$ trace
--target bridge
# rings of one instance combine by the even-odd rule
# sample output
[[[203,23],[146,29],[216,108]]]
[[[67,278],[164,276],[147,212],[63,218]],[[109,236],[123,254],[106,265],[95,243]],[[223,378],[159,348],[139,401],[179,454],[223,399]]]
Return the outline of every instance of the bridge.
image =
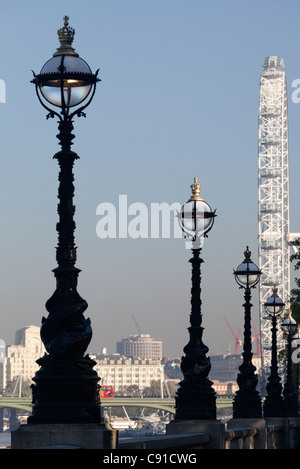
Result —
[[[117,397],[113,398],[101,398],[101,407],[143,407],[163,410],[171,413],[175,413],[175,399],[171,398],[146,398],[124,397]],[[32,405],[31,398],[5,397],[0,397],[0,408],[10,408],[22,410],[29,412],[32,412]],[[232,398],[221,398],[217,400],[217,408],[219,409],[231,407],[232,403]]]
[[[0,397],[0,407],[5,408],[9,408],[22,410],[30,412],[32,411],[32,407],[31,398],[5,397]]]
[[[141,398],[117,397],[113,398],[101,399],[101,403],[102,407],[115,407],[119,406],[132,407],[142,407],[158,409],[166,411],[171,413],[175,413],[175,398]],[[221,398],[217,400],[217,407],[218,409],[231,407],[232,403],[232,398]]]
[[[202,449],[290,449],[299,448],[300,436],[300,422],[299,417],[289,418],[283,417],[275,419],[270,418],[252,419],[230,419],[226,424],[218,420],[209,422],[197,421],[196,427],[192,420],[191,432],[177,427],[168,425],[166,434],[143,437],[141,435],[119,440],[116,447],[112,449],[164,449],[174,449],[174,453],[178,448],[190,450],[191,448]],[[163,411],[175,413],[175,399],[169,398],[145,398],[118,397],[101,399],[102,407],[133,406],[165,410]],[[3,420],[3,410],[9,408],[11,416],[9,421],[10,431],[15,430],[18,426],[16,415],[16,409],[31,412],[32,408],[31,398],[5,397],[0,397],[0,421]],[[232,399],[227,397],[217,399],[217,409],[232,409]]]

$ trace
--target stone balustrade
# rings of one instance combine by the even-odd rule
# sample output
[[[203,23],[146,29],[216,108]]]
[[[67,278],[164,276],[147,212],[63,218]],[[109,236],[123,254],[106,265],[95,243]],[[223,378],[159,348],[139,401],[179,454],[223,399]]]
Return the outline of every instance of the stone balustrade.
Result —
[[[118,449],[143,449],[150,450],[155,449],[159,450],[166,449],[182,450],[201,449],[295,449],[300,447],[300,417],[294,418],[245,419],[232,419],[226,425],[220,421],[193,421],[171,422],[167,427],[167,434],[161,435],[144,437],[120,438],[117,445]]]

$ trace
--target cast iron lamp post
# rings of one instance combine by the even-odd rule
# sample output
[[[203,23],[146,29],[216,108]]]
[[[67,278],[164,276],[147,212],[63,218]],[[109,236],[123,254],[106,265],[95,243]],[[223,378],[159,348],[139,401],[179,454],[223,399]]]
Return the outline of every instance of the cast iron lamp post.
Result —
[[[235,279],[240,287],[244,289],[244,294],[245,302],[243,306],[245,311],[244,316],[244,334],[243,361],[239,369],[239,373],[237,377],[237,383],[239,387],[233,402],[233,418],[260,418],[262,415],[260,395],[256,388],[258,381],[257,375],[255,373],[256,368],[252,362],[251,327],[251,289],[257,285],[260,279],[261,272],[257,266],[251,259],[251,253],[247,246],[245,253],[245,259],[234,272]]]
[[[283,311],[285,304],[277,294],[277,289],[273,288],[273,295],[268,299],[264,305],[267,312],[271,317],[272,321],[272,345],[271,368],[271,372],[268,378],[267,387],[266,385],[267,393],[263,407],[264,417],[279,417],[284,416],[284,412],[283,399],[281,394],[282,390],[281,379],[278,373],[277,350],[277,318]]]
[[[191,238],[192,242],[192,250],[193,256],[189,261],[192,265],[191,311],[190,318],[190,327],[188,328],[190,340],[183,350],[185,354],[181,362],[181,369],[184,377],[180,384],[175,398],[176,406],[175,420],[212,419],[216,419],[216,401],[215,392],[212,386],[213,383],[207,378],[211,367],[210,360],[205,356],[209,348],[202,343],[203,326],[202,328],[201,293],[201,264],[203,261],[200,257],[203,239],[211,229],[213,225],[215,214],[207,203],[200,197],[200,186],[195,177],[194,182],[191,186],[192,191],[192,195],[186,204],[183,205],[181,211],[178,216],[181,228],[187,237]]]
[[[281,325],[287,339],[287,361],[286,380],[284,386],[283,392],[284,406],[284,412],[286,417],[294,417],[298,416],[298,401],[297,390],[295,385],[293,381],[292,372],[292,344],[293,336],[296,332],[298,327],[296,321],[290,316],[284,320]]]
[[[95,92],[98,72],[93,74],[89,66],[75,51],[72,46],[75,30],[69,26],[68,17],[64,17],[64,25],[58,32],[60,46],[43,67],[39,75],[35,75],[32,81],[35,85],[38,98],[43,107],[48,111],[47,117],[58,117],[59,133],[57,137],[62,149],[53,157],[58,160],[60,168],[58,198],[59,198],[58,209],[59,221],[56,228],[58,233],[58,245],[56,249],[56,258],[58,266],[53,271],[56,278],[56,290],[46,304],[46,308],[49,313],[48,318],[42,318],[41,337],[47,353],[37,361],[40,367],[33,380],[33,414],[28,420],[28,424],[45,423],[101,423],[98,375],[93,369],[95,363],[85,352],[92,336],[90,320],[84,318],[83,314],[87,307],[87,302],[77,293],[77,280],[80,270],[75,267],[76,259],[76,248],[74,238],[75,223],[73,218],[75,210],[73,203],[74,190],[72,169],[74,162],[78,157],[71,149],[73,137],[73,116],[85,116],[83,111],[91,102]]]

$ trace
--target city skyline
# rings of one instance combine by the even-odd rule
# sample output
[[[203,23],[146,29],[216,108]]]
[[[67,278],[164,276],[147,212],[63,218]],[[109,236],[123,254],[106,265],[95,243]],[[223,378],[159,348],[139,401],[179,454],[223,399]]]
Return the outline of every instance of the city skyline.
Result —
[[[75,118],[73,150],[81,157],[74,165],[75,186],[77,265],[80,270],[78,292],[90,304],[84,316],[91,319],[93,338],[88,350],[112,349],[120,338],[127,337],[135,331],[132,315],[136,317],[142,332],[162,340],[164,356],[179,357],[188,340],[191,277],[190,254],[183,238],[145,238],[119,237],[101,239],[97,234],[98,206],[105,203],[118,207],[120,196],[126,196],[128,205],[141,204],[150,212],[151,204],[184,204],[190,197],[190,186],[196,176],[201,186],[201,195],[217,213],[215,224],[203,246],[202,285],[203,340],[209,349],[209,356],[234,351],[234,339],[225,321],[224,316],[235,331],[243,328],[243,294],[234,281],[233,270],[243,261],[245,248],[249,245],[254,263],[258,262],[257,181],[257,156],[259,81],[265,57],[275,55],[283,58],[287,77],[290,178],[290,231],[300,232],[300,216],[297,204],[298,197],[300,103],[292,99],[295,80],[300,79],[300,55],[298,51],[298,16],[300,6],[296,0],[241,3],[232,0],[209,3],[193,0],[185,2],[165,0],[146,2],[134,0],[88,1],[85,9],[78,0],[41,4],[38,0],[2,2],[0,37],[3,47],[0,56],[0,78],[5,84],[5,103],[0,103],[1,129],[1,227],[1,337],[7,344],[12,342],[15,331],[29,324],[41,325],[41,318],[47,314],[44,305],[55,289],[54,279],[57,212],[58,168],[53,156],[58,150],[56,119],[48,119],[34,92],[32,70],[37,74],[58,46],[57,32],[67,14],[75,31],[74,47],[94,72],[99,68],[100,82],[86,118]],[[254,326],[259,327],[257,288],[252,295]]]
[[[163,351],[163,343],[158,337],[153,337],[149,334],[136,331],[131,333],[128,337],[122,337],[116,341],[115,346],[109,350],[105,347],[98,349],[89,350],[89,354],[93,355],[113,356],[117,356],[117,355],[129,358],[137,358],[142,359],[147,358],[163,360],[167,358],[171,361],[180,359],[180,356],[169,356],[162,353],[160,357],[150,357],[153,351],[151,349],[147,349],[147,353],[143,352],[145,356],[149,351],[150,355],[148,357],[134,353],[133,354],[127,353],[122,353],[121,349],[119,350],[121,343],[129,341],[132,342],[141,340],[153,342],[156,347],[158,343],[159,348]],[[32,325],[27,325],[15,331],[13,342],[8,343],[2,338],[0,338],[0,343],[2,352],[0,353],[3,359],[5,356],[5,348],[17,345],[22,345],[20,339],[20,335],[24,330],[39,329],[39,326],[31,324]],[[235,346],[229,347],[226,353],[220,355],[221,356],[231,356],[242,355],[242,341],[240,340],[241,336],[241,330],[237,330],[234,340]],[[253,336],[253,353],[256,358],[260,355],[259,351],[260,347],[259,340],[257,340],[257,334]],[[231,334],[235,333],[232,329]],[[214,357],[219,355],[213,355]]]

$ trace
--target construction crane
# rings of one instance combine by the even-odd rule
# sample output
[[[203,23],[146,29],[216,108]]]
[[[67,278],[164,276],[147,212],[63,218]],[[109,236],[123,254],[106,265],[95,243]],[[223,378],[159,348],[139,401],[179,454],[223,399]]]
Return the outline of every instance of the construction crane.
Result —
[[[237,334],[235,334],[230,325],[224,316],[224,319],[229,328],[231,332],[235,338],[235,354],[239,355],[239,348],[242,343],[241,339],[240,338],[241,333],[241,329],[238,330]]]
[[[138,335],[141,335],[141,331],[139,326],[134,315],[130,316],[132,317],[138,332]]]
[[[260,339],[260,335],[256,329],[254,325],[253,324],[253,329],[255,334],[252,338],[252,341],[256,341],[256,355],[260,356],[261,354],[261,348]]]
[[[235,354],[239,354],[239,346],[242,345],[242,341],[240,339],[241,329],[239,329],[236,335],[228,322],[224,316],[224,319],[227,324],[229,328],[236,340],[235,353]],[[260,356],[261,352],[260,339],[260,335],[256,329],[254,325],[252,325],[255,335],[251,337],[252,342],[256,341],[256,355]]]

